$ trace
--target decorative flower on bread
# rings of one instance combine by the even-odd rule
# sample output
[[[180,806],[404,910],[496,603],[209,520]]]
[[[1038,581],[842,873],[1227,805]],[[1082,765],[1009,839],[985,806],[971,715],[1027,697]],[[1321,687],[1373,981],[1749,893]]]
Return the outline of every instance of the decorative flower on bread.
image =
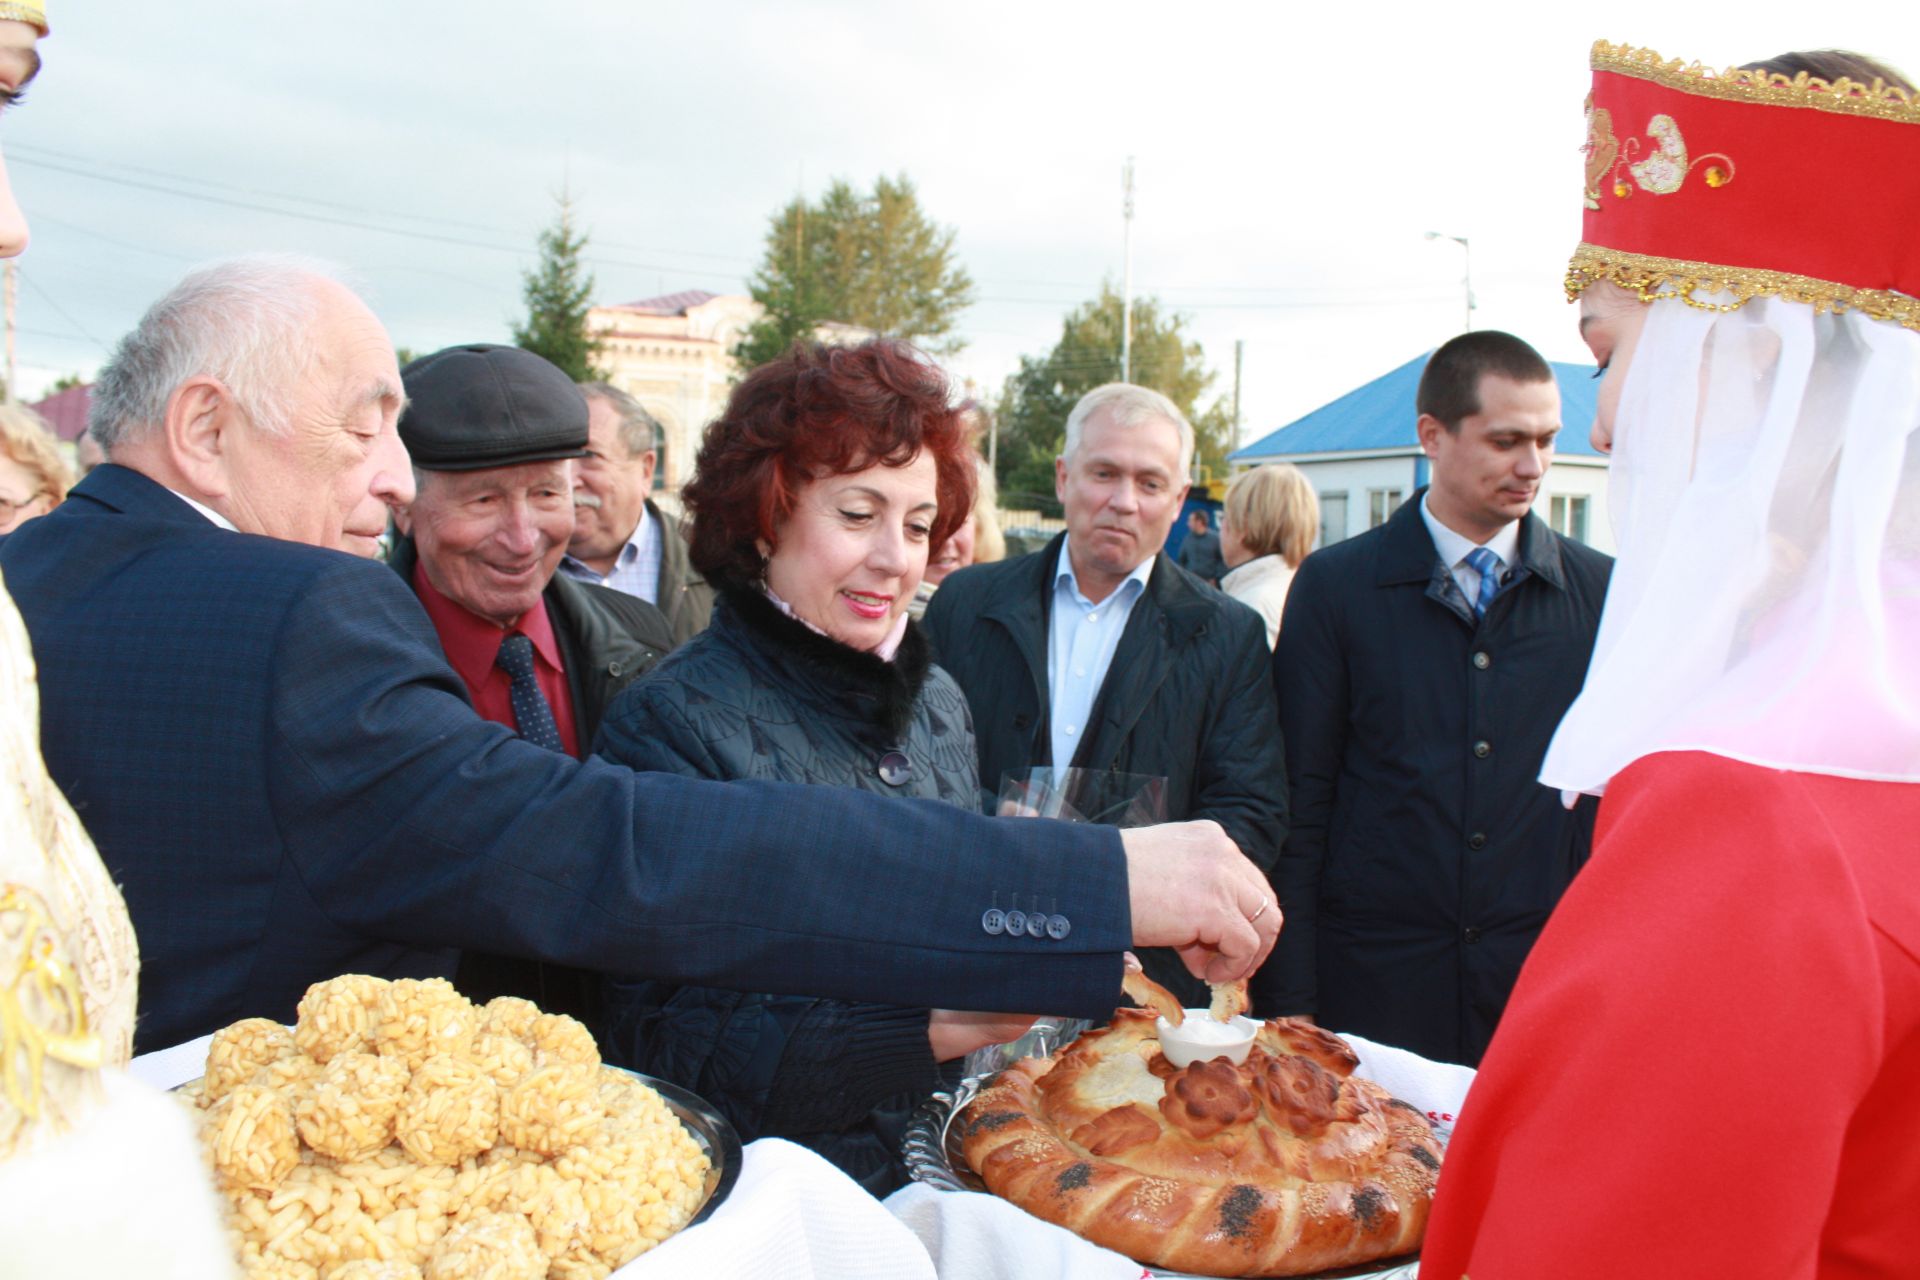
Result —
[[[1270,1057],[1264,1054],[1250,1061],[1270,1115],[1303,1137],[1323,1132],[1335,1117],[1340,1095],[1340,1080],[1308,1058],[1297,1056]]]
[[[1252,1120],[1258,1111],[1257,1100],[1242,1080],[1240,1068],[1222,1058],[1195,1063],[1171,1076],[1159,1106],[1168,1121],[1195,1139],[1204,1140],[1231,1126]]]

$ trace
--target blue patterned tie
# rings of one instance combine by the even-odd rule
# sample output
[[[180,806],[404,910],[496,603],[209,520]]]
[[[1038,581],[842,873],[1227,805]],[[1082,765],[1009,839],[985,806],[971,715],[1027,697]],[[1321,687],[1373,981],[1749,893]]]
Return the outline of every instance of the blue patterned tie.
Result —
[[[508,674],[511,681],[510,698],[521,737],[529,742],[556,752],[565,752],[548,702],[535,679],[532,641],[524,634],[511,634],[504,638],[497,655],[496,665]]]
[[[1500,563],[1499,557],[1485,547],[1476,547],[1464,557],[1465,563],[1474,569],[1479,575],[1478,593],[1473,605],[1476,619],[1483,619],[1500,586],[1498,578]]]

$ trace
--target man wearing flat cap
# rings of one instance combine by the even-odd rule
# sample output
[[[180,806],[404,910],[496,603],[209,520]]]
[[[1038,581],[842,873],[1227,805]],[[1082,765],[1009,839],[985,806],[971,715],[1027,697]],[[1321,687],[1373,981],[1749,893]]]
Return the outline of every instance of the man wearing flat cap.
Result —
[[[422,357],[401,370],[408,403],[397,427],[415,467],[417,497],[395,515],[401,534],[391,561],[421,599],[448,659],[483,716],[514,729],[530,741],[579,758],[589,750],[601,716],[614,694],[652,666],[672,645],[671,628],[656,607],[620,592],[555,575],[574,528],[572,462],[588,449],[588,412],[585,400],[564,373],[540,356],[514,347],[465,344]]]
[[[574,528],[573,466],[588,444],[587,405],[565,373],[536,354],[503,345],[454,346],[414,361],[401,371],[408,404],[397,426],[414,464],[416,498],[394,512],[400,535],[389,561],[421,600],[448,660],[482,716],[513,729],[529,742],[579,758],[590,748],[600,719],[613,695],[651,667],[673,644],[669,623],[656,607],[621,592],[555,575]],[[594,1022],[598,985],[591,975],[571,967],[470,950],[462,955],[454,981],[472,999],[514,994]]]

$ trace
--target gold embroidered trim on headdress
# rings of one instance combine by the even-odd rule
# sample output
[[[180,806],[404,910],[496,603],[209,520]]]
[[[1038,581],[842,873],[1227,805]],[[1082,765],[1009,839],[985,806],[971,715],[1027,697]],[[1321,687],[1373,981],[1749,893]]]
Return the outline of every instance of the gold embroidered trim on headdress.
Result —
[[[0,0],[0,21],[19,21],[27,23],[37,28],[44,37],[49,31],[43,4],[26,2],[22,0]]]
[[[1696,62],[1686,64],[1677,59],[1664,59],[1651,49],[1612,44],[1603,40],[1594,43],[1591,55],[1592,68],[1650,81],[1684,92],[1723,99],[1768,105],[1795,106],[1920,124],[1920,101],[1903,89],[1888,85],[1877,77],[1869,86],[1844,77],[1831,83],[1802,72],[1791,78],[1782,74],[1733,69],[1715,70]]]
[[[1573,301],[1593,282],[1608,281],[1637,294],[1644,301],[1674,298],[1699,309],[1723,312],[1735,311],[1757,296],[1776,296],[1788,301],[1810,305],[1817,311],[1857,311],[1873,319],[1891,321],[1920,332],[1920,300],[1891,290],[1864,289],[1789,273],[1756,268],[1736,268],[1623,252],[1583,242],[1576,250],[1564,281],[1568,298]],[[1733,301],[1717,302],[1693,296],[1697,294],[1733,294]]]

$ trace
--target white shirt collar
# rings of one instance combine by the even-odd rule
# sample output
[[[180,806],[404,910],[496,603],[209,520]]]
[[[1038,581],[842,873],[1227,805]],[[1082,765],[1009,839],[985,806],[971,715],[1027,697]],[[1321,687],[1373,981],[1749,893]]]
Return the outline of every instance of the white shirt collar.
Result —
[[[1478,546],[1484,546],[1498,557],[1504,569],[1514,569],[1517,565],[1520,521],[1511,521],[1484,543],[1477,544],[1444,524],[1432,514],[1428,502],[1428,495],[1422,494],[1420,512],[1441,559],[1450,569],[1461,564],[1467,555]]]
[[[168,488],[173,494],[216,525],[230,531],[238,531],[235,525],[219,513],[206,505],[179,491]]]
[[[1057,557],[1053,580],[1057,588],[1064,579],[1079,598],[1091,600],[1081,588],[1069,554],[1070,538],[1062,540]],[[1145,591],[1158,555],[1149,555],[1119,585],[1111,599],[1128,590],[1128,584],[1138,584],[1134,589],[1136,595]]]

